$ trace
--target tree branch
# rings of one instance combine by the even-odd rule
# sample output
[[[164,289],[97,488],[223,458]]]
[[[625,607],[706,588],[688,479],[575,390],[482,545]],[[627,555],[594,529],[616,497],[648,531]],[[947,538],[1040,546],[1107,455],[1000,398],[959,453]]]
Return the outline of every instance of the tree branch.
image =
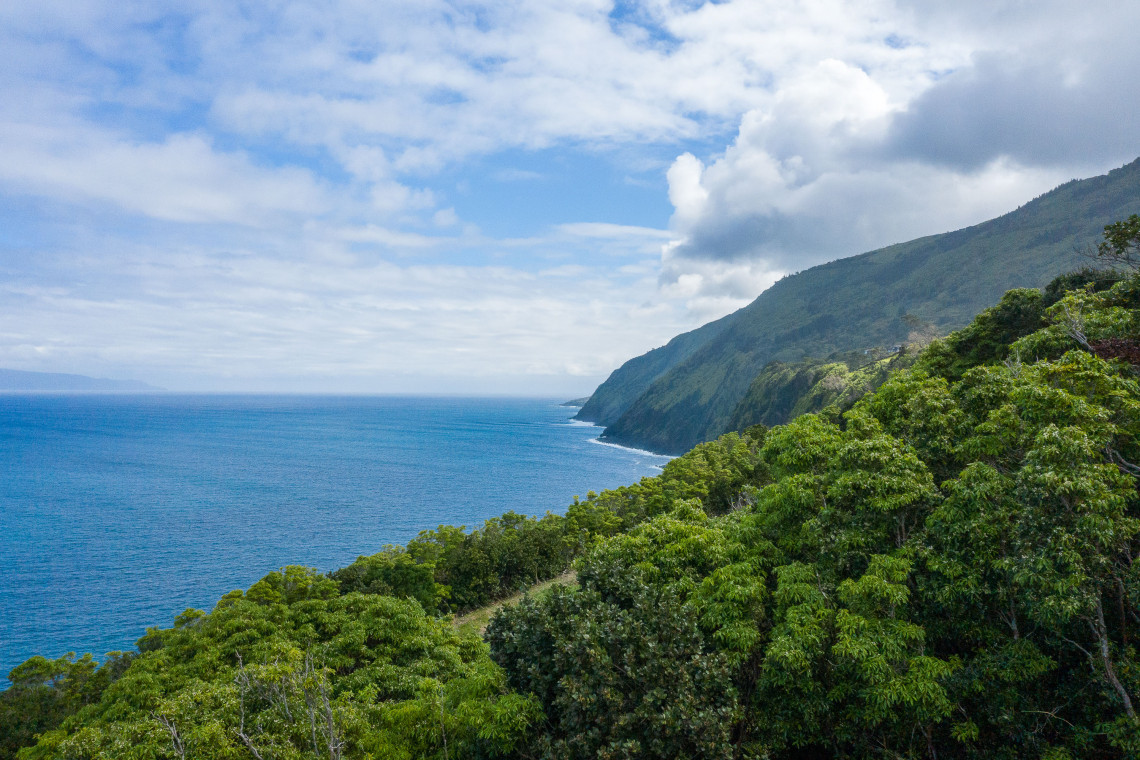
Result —
[[[174,722],[165,716],[152,713],[152,715],[170,734],[174,750],[180,759],[185,760],[185,748],[183,740],[180,735]]]
[[[1099,642],[1101,655],[1107,678],[1120,697],[1124,704],[1125,710],[1129,718],[1135,719],[1136,715],[1129,695],[1117,676],[1112,662],[1101,600],[1098,598],[1096,608],[1096,615],[1095,624],[1091,623]]]

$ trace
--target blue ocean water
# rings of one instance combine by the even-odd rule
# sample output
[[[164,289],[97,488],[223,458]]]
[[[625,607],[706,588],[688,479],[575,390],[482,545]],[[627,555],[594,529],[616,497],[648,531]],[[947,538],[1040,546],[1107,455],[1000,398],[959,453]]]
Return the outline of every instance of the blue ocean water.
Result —
[[[13,666],[34,654],[56,657],[69,651],[101,653],[132,648],[147,626],[170,626],[174,616],[189,607],[208,609],[226,591],[247,586],[285,563],[331,570],[441,524],[474,525],[508,510],[529,514],[563,511],[574,496],[626,484],[657,472],[669,458],[597,443],[598,428],[570,422],[574,410],[550,400],[375,397],[111,395],[0,395],[0,614],[0,681]]]

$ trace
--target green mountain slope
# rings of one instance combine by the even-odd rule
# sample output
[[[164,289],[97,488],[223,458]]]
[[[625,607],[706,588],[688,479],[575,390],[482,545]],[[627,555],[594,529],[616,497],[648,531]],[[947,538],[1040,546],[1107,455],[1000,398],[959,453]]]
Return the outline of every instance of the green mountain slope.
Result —
[[[1140,160],[1103,176],[1066,183],[1009,214],[969,228],[916,240],[821,265],[781,280],[740,311],[671,341],[690,350],[640,356],[617,370],[591,397],[590,409],[624,410],[603,433],[609,441],[676,454],[730,429],[734,411],[763,367],[773,360],[786,362],[903,342],[909,333],[908,313],[944,332],[966,325],[972,316],[1014,287],[1041,287],[1056,275],[1082,263],[1080,251],[1099,240],[1106,224],[1140,211]]]
[[[913,352],[904,350],[886,358],[876,358],[856,351],[822,360],[809,358],[798,362],[772,362],[765,366],[752,382],[745,395],[737,405],[727,425],[734,430],[743,430],[759,423],[769,427],[786,423],[801,414],[818,412],[833,404],[842,409],[847,409],[865,394],[879,388],[892,371],[910,366],[916,360]]]
[[[688,358],[697,350],[719,334],[729,323],[732,314],[694,330],[675,337],[665,345],[628,361],[612,373],[584,405],[575,418],[607,426],[615,422],[646,389],[663,374]]]

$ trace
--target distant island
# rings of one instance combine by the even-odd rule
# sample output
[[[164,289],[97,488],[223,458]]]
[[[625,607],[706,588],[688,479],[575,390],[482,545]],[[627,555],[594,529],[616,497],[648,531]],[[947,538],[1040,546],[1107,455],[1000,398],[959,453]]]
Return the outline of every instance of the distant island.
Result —
[[[0,369],[0,392],[50,392],[73,391],[108,392],[141,391],[160,391],[165,389],[139,381],[96,378],[73,374],[59,373],[47,373],[6,369]]]
[[[589,401],[590,396],[580,398],[567,401],[562,403],[561,406],[568,407],[581,408]]]

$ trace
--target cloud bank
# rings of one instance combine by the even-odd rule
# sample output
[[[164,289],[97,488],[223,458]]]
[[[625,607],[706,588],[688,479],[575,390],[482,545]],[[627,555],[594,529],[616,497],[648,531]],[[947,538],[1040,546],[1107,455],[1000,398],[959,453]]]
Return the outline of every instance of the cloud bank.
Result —
[[[435,390],[564,388],[576,376],[584,389],[621,361],[747,303],[780,276],[830,259],[982,221],[1073,177],[1103,172],[1140,155],[1140,92],[1129,79],[1140,66],[1132,31],[1140,26],[1140,8],[1118,3],[926,2],[919,0],[726,0],[435,2],[295,2],[259,5],[196,1],[45,1],[0,5],[0,227],[0,366],[138,376],[173,388],[414,390],[439,377]]]

